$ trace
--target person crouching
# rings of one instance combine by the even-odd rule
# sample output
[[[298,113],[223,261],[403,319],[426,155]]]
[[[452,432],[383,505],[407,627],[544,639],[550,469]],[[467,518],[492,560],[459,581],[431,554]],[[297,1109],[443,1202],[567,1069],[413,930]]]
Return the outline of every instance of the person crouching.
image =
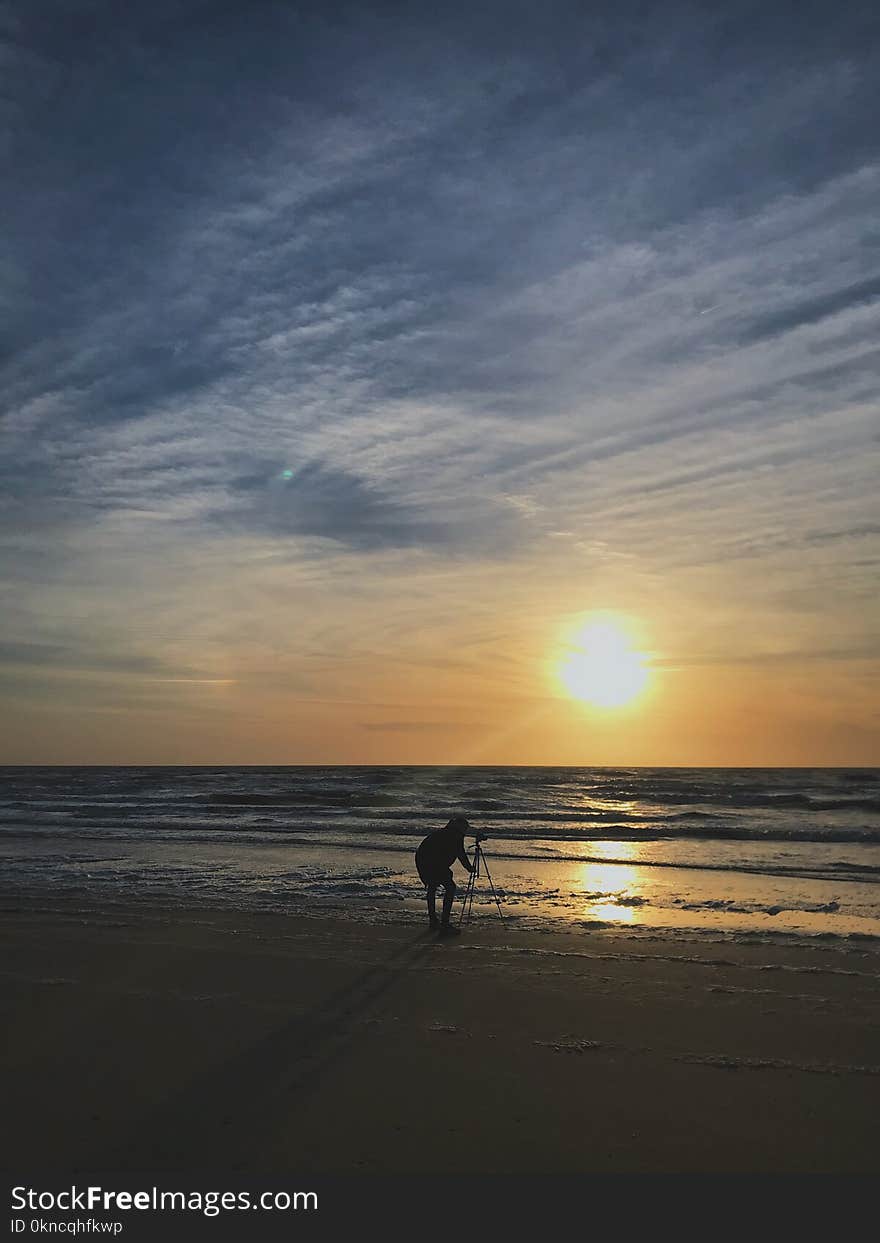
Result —
[[[430,928],[439,930],[441,936],[458,935],[459,930],[449,923],[456,890],[451,868],[456,858],[470,874],[474,869],[465,851],[464,836],[473,830],[464,816],[455,816],[441,829],[432,832],[422,841],[415,854],[416,868],[421,879],[427,888],[427,902]],[[439,922],[436,915],[436,890],[440,885],[444,890],[442,913]]]

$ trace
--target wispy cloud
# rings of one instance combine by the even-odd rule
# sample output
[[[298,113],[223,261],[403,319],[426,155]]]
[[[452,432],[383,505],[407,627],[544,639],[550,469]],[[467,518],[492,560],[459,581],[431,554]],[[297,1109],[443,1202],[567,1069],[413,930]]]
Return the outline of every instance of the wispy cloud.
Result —
[[[652,603],[696,661],[715,650],[712,611],[724,604],[731,661],[763,656],[755,625],[787,628],[795,651],[865,651],[878,622],[867,578],[876,566],[880,296],[879,159],[873,102],[880,52],[869,12],[805,13],[795,29],[776,6],[633,8],[598,15],[562,2],[549,21],[524,6],[431,12],[326,14],[277,4],[224,5],[208,20],[201,5],[166,2],[125,19],[104,3],[5,7],[2,54],[9,90],[0,135],[15,171],[0,193],[6,223],[1,308],[9,326],[2,363],[1,584],[12,599],[1,662],[11,670],[152,673],[156,683],[249,684],[271,668],[302,690],[355,677],[371,695],[369,670],[400,658],[425,671],[439,651],[514,681],[530,657],[530,635],[556,611],[596,599]]]

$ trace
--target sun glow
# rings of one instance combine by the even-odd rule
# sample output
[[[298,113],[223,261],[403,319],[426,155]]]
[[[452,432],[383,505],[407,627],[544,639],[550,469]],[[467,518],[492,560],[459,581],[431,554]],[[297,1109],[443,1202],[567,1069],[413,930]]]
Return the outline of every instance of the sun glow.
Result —
[[[630,703],[645,689],[649,676],[647,654],[634,649],[624,627],[612,621],[601,620],[588,623],[576,632],[558,666],[557,673],[560,682],[571,697],[599,708],[618,708]]]

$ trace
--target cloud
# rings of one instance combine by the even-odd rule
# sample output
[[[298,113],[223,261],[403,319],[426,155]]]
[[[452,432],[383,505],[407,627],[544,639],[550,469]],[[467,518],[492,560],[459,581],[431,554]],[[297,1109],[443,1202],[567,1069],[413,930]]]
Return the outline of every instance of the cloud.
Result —
[[[850,307],[872,302],[880,298],[880,275],[867,279],[765,315],[752,321],[742,339],[748,342],[776,336],[806,324],[816,323]]]
[[[468,615],[475,635],[457,642],[487,653],[483,620],[501,599],[531,617],[575,590],[638,595],[625,584],[666,581],[682,599],[711,590],[791,622],[838,628],[855,651],[871,627],[865,584],[875,538],[880,240],[875,218],[880,179],[873,100],[880,60],[866,8],[825,14],[812,6],[793,27],[780,7],[620,6],[602,14],[561,2],[550,19],[526,5],[329,13],[318,6],[168,3],[120,17],[109,4],[35,5],[5,15],[3,60],[8,89],[0,136],[15,175],[4,183],[3,311],[0,552],[16,603],[6,621],[10,665],[125,671],[221,680],[278,664],[295,613],[301,677],[309,688],[332,629],[337,657],[362,650],[359,626],[371,626],[378,660],[421,635],[420,661]]]
[[[407,733],[411,731],[428,732],[451,730],[459,733],[465,730],[482,730],[492,727],[483,722],[466,721],[468,722],[442,720],[430,721],[406,720],[379,722],[360,722],[360,728],[367,731],[378,732]]]
[[[44,643],[10,642],[0,642],[0,666],[28,667],[46,670],[53,669],[115,673],[140,674],[160,672],[162,667],[159,661],[148,655],[126,654],[88,649],[81,646]]]

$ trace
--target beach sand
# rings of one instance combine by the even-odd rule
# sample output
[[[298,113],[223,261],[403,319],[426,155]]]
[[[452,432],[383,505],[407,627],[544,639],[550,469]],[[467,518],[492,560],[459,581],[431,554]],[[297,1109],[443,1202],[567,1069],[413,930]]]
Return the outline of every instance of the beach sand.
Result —
[[[454,941],[440,942],[420,926],[380,925],[334,919],[110,908],[87,912],[56,904],[52,911],[18,910],[1,914],[6,944],[2,970],[8,1100],[2,1165],[21,1169],[290,1171],[295,1173],[522,1172],[874,1171],[879,1167],[880,1053],[876,1040],[880,957],[865,949],[627,939],[604,931],[523,934],[484,919]]]

